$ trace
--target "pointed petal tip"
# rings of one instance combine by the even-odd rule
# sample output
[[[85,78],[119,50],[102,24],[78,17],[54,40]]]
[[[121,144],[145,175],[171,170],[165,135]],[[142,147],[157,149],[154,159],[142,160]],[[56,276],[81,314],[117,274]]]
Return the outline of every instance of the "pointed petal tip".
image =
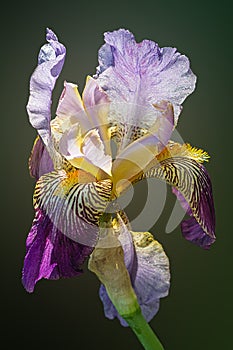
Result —
[[[46,39],[48,42],[51,41],[58,41],[58,37],[57,36],[53,30],[47,27],[46,30]]]

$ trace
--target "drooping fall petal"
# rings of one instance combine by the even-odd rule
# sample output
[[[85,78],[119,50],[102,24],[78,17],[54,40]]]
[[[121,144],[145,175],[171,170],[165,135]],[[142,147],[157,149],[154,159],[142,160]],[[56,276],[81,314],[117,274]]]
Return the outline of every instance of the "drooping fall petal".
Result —
[[[175,194],[184,210],[185,210],[190,217],[190,218],[181,222],[181,230],[184,237],[189,241],[205,249],[209,249],[212,244],[213,244],[215,240],[214,236],[207,235],[205,231],[197,221],[193,215],[188,203],[182,195],[176,188],[172,188],[172,192]],[[214,208],[212,208],[213,213],[214,212]],[[208,211],[207,214],[209,214]],[[205,213],[202,214],[205,215]]]
[[[215,214],[211,182],[210,178],[205,168],[201,163],[209,158],[207,153],[192,147],[187,144],[181,145],[176,143],[170,142],[166,148],[148,165],[148,169],[140,178],[155,177],[165,181],[177,189],[176,194],[180,193],[187,203],[192,218],[182,224],[182,230],[185,238],[204,248],[208,248],[215,240]],[[182,204],[184,205],[184,201],[182,200]]]
[[[36,282],[43,278],[50,279],[56,279],[64,277],[71,277],[79,275],[82,273],[81,267],[85,260],[92,252],[93,248],[88,246],[83,245],[70,239],[62,233],[53,224],[49,217],[43,213],[40,209],[38,209],[31,229],[27,239],[26,246],[27,251],[24,262],[22,282],[25,288],[28,292],[33,292]]]
[[[52,222],[55,228],[74,241],[89,246],[95,246],[98,236],[98,221],[107,206],[111,193],[112,184],[110,180],[104,180],[96,182],[93,176],[80,170],[74,169],[69,171],[61,170],[52,172],[40,177],[36,185],[34,196],[34,204],[36,209],[39,208],[47,215]]]

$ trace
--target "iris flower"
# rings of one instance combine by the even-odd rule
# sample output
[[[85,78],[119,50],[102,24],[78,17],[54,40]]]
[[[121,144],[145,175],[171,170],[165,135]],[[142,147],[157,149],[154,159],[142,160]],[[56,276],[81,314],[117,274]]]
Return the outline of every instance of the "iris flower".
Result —
[[[30,173],[37,180],[33,199],[35,211],[35,217],[27,239],[22,281],[27,292],[33,292],[36,283],[41,279],[54,279],[77,276],[81,273],[83,264],[89,256],[88,268],[101,280],[100,293],[106,317],[112,319],[117,317],[123,326],[129,325],[135,332],[145,349],[163,349],[161,344],[147,323],[154,317],[159,308],[160,298],[167,296],[170,283],[169,261],[162,247],[149,232],[133,232],[126,214],[118,205],[117,200],[129,187],[146,178],[155,177],[169,184],[182,206],[190,217],[181,223],[182,234],[188,240],[207,250],[215,240],[215,223],[213,197],[210,178],[202,163],[210,158],[207,153],[188,144],[180,144],[170,140],[173,131],[177,124],[184,100],[195,89],[196,77],[192,72],[188,58],[171,47],[160,48],[155,42],[147,40],[137,43],[132,33],[123,29],[105,33],[105,44],[99,49],[99,65],[93,78],[88,75],[82,97],[74,83],[64,82],[64,89],[59,100],[55,118],[51,119],[52,92],[65,60],[66,50],[52,30],[47,29],[46,37],[47,42],[39,52],[38,65],[31,77],[29,100],[27,106],[30,123],[38,131],[29,162]],[[116,155],[112,151],[112,142],[116,144]]]

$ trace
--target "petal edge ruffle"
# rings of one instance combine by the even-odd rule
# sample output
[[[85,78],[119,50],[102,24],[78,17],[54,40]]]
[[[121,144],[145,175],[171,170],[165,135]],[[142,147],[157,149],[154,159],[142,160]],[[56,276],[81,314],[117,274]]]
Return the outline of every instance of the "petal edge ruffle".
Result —
[[[191,72],[189,60],[186,56],[181,54],[174,48],[169,47],[161,48],[153,41],[147,40],[137,43],[132,33],[124,29],[105,33],[105,44],[100,48],[99,55],[99,65],[95,76],[101,87],[105,90],[112,102],[109,118],[110,122],[119,126],[119,129],[126,124],[131,126],[127,133],[127,139],[134,140],[135,127],[148,128],[152,126],[156,119],[160,117],[153,106],[163,100],[172,103],[174,108],[175,124],[177,124],[178,118],[181,111],[181,105],[187,96],[194,91],[196,80],[196,76]],[[124,135],[122,134],[122,148],[126,147],[127,143]]]
[[[65,47],[59,42],[55,34],[49,29],[47,29],[46,39],[49,42],[41,48],[38,59],[38,65],[31,77],[30,82],[30,94],[27,106],[27,111],[31,125],[35,128],[42,139],[45,145],[49,147],[51,143],[50,138],[51,133],[50,126],[51,115],[52,93],[57,79],[62,69],[64,63],[66,51]]]

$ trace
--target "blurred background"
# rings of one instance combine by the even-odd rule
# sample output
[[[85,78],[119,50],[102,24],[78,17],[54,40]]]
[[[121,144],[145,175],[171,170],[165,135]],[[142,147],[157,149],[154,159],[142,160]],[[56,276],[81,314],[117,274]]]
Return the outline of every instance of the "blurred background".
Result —
[[[78,84],[82,90],[86,75],[95,73],[97,62],[97,51],[103,42],[103,33],[121,27],[131,29],[138,42],[146,38],[156,41],[161,46],[173,46],[190,58],[192,69],[198,78],[196,91],[186,100],[179,122],[178,130],[184,141],[208,151],[211,156],[210,162],[206,165],[212,179],[217,217],[216,242],[207,252],[183,240],[178,226],[170,235],[164,232],[174,204],[174,199],[168,190],[165,207],[151,231],[162,244],[170,260],[172,276],[170,295],[162,300],[159,312],[151,324],[167,350],[220,349],[231,349],[232,281],[232,176],[232,36],[231,11],[228,2],[198,1],[121,1],[52,1],[5,3],[6,9],[1,12],[1,118],[2,165],[1,170],[2,196],[1,207],[1,297],[2,339],[6,338],[5,349],[11,348],[17,338],[17,345],[27,349],[85,349],[138,350],[143,349],[129,328],[122,328],[117,320],[106,320],[98,294],[99,283],[95,276],[84,267],[85,273],[81,277],[65,280],[39,282],[31,295],[24,290],[21,283],[21,272],[25,250],[25,241],[33,219],[32,196],[35,181],[28,175],[27,162],[36,133],[29,124],[25,108],[28,97],[29,78],[36,65],[39,48],[45,41],[45,28],[49,27],[55,31],[68,50],[64,68],[54,93],[54,110],[65,79]],[[146,200],[146,185],[135,187],[134,200],[138,205],[129,203],[127,210],[131,218],[137,215]],[[160,200],[159,196],[155,200],[155,207]]]

